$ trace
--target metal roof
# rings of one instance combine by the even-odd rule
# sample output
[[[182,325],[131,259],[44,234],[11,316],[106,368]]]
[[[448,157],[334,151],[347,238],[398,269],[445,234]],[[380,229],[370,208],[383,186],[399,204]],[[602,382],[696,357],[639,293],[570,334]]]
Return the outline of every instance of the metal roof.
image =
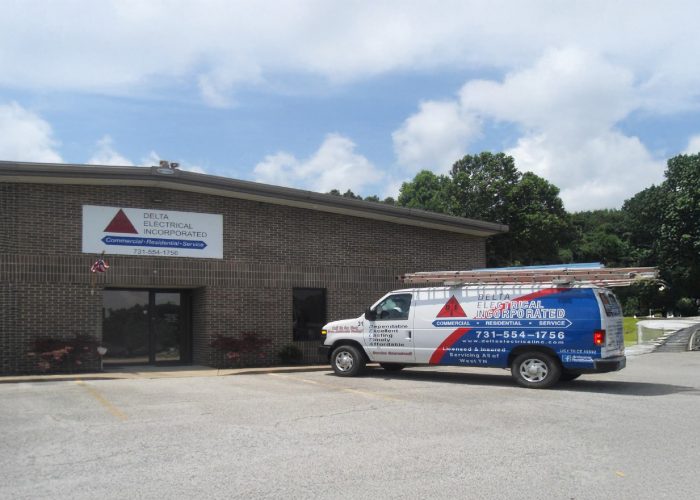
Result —
[[[49,184],[153,187],[242,199],[352,216],[484,237],[507,232],[509,226],[430,212],[424,210],[393,206],[381,203],[358,200],[332,195],[216,176],[160,167],[107,166],[91,165],[35,163],[0,161],[0,182]]]

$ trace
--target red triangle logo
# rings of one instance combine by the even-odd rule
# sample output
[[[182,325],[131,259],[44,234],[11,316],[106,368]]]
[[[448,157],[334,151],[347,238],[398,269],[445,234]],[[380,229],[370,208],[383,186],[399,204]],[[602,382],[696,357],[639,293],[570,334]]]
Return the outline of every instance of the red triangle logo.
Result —
[[[443,307],[439,313],[438,313],[437,317],[466,317],[465,313],[455,296],[452,296]]]
[[[104,232],[119,233],[138,234],[138,232],[135,228],[122,209],[119,209],[118,213],[114,217],[108,225],[104,230]]]

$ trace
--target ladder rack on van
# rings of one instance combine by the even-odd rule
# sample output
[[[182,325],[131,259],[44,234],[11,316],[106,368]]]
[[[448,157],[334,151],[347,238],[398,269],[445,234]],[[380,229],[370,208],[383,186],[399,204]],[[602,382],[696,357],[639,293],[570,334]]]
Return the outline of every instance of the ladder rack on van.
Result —
[[[552,284],[564,286],[587,284],[605,287],[615,287],[628,286],[637,281],[644,279],[658,280],[658,270],[653,267],[605,268],[573,268],[550,266],[541,266],[530,269],[526,268],[517,268],[491,269],[464,271],[445,271],[409,273],[399,276],[399,280],[406,284],[441,283],[446,286],[474,285],[515,284]]]

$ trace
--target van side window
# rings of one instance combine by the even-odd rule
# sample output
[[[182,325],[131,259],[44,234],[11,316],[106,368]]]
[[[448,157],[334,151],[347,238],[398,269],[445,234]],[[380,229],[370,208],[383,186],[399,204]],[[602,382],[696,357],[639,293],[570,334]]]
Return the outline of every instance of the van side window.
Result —
[[[388,297],[375,308],[377,315],[377,320],[407,320],[408,318],[411,301],[412,297],[411,294],[396,294]]]
[[[600,290],[599,294],[607,316],[616,316],[621,315],[621,307],[615,296],[609,292],[601,291]]]

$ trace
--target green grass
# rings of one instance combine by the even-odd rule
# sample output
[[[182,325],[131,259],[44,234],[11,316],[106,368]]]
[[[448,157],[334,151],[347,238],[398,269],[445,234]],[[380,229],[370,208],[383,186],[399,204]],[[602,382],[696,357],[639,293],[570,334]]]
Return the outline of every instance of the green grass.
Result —
[[[639,319],[631,317],[623,317],[623,330],[625,345],[631,345],[637,343],[637,328],[636,326]]]

